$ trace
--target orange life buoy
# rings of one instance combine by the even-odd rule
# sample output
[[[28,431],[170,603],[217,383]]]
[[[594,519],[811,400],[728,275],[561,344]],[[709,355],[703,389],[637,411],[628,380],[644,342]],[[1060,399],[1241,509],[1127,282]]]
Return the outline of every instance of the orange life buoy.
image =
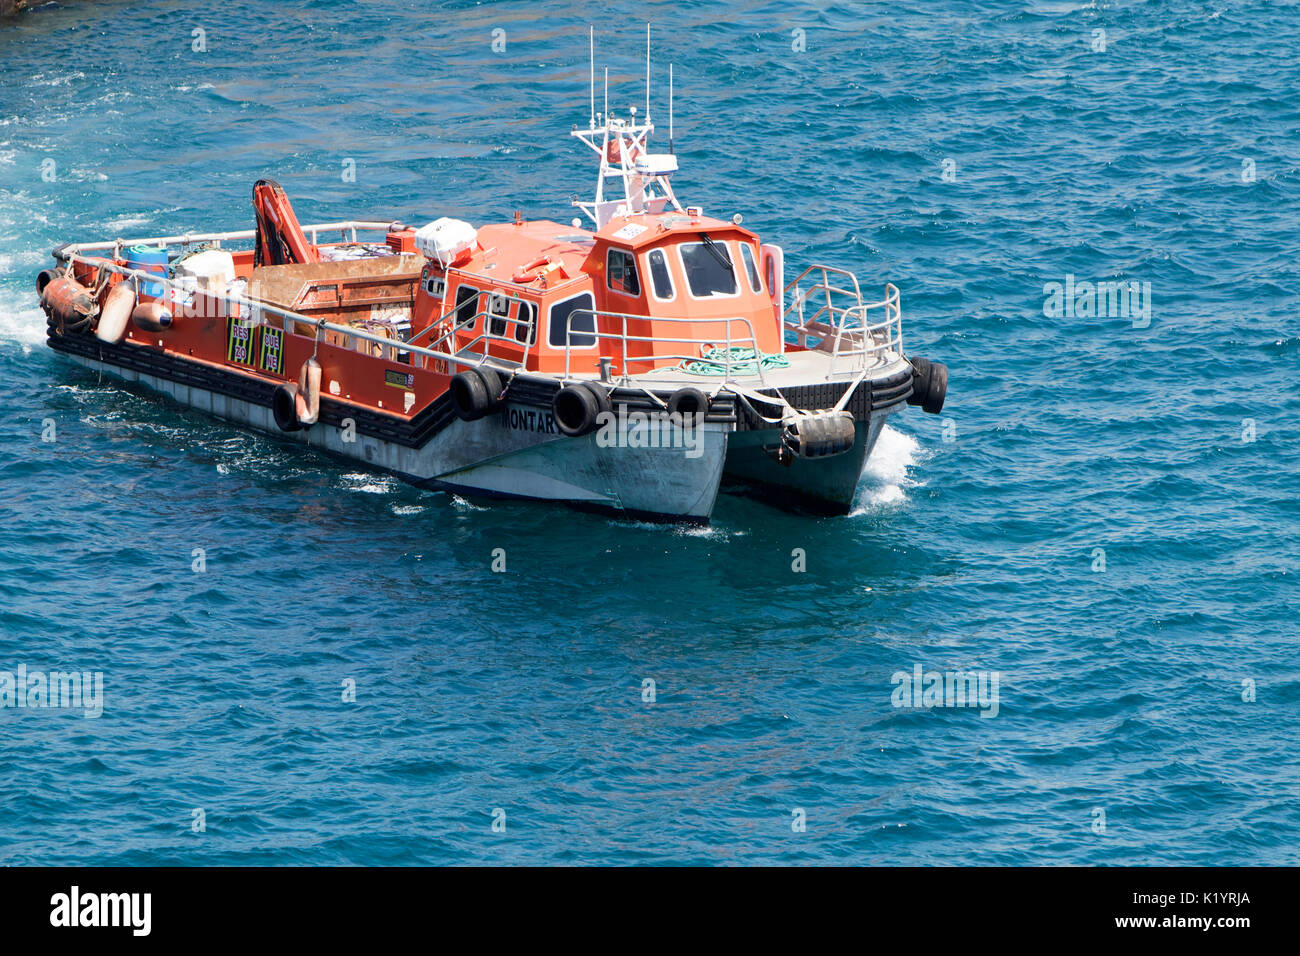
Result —
[[[518,284],[528,284],[534,281],[553,266],[549,257],[544,256],[524,265],[514,272],[512,276],[512,281]]]

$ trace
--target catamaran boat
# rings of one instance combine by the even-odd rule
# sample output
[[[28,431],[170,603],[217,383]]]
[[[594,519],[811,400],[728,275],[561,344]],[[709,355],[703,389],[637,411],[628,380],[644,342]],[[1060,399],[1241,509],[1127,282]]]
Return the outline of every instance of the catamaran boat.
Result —
[[[571,134],[598,154],[595,200],[574,202],[591,223],[523,219],[478,226],[445,216],[421,228],[373,219],[301,225],[281,187],[269,179],[255,184],[254,230],[63,244],[36,280],[51,347],[83,365],[147,387],[203,412],[392,473],[417,485],[478,496],[544,500],[662,520],[708,522],[720,488],[756,491],[781,506],[816,514],[848,514],[862,471],[888,417],[909,403],[933,414],[943,409],[948,368],[903,351],[899,289],[887,283],[879,297],[865,298],[855,276],[832,266],[811,265],[787,283],[782,250],[742,227],[740,214],[722,220],[677,200],[669,180],[679,171],[675,152],[650,152],[649,95],[644,116],[596,113],[593,69],[591,122]]]

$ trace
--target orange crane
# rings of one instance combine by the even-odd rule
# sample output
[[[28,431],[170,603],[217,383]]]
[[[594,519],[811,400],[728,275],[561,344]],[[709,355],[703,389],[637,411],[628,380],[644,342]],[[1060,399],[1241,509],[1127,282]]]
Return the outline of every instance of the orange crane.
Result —
[[[255,265],[275,265],[291,263],[314,263],[320,261],[317,250],[307,239],[284,190],[275,180],[264,179],[256,183],[253,192],[253,200],[257,221],[257,232],[255,250]]]

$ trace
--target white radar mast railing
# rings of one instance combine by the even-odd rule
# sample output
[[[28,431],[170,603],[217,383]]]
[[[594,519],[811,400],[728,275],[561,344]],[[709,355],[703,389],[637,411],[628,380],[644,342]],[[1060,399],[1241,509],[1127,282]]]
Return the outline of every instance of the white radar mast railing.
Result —
[[[649,151],[648,138],[655,128],[650,118],[650,24],[646,26],[646,111],[638,123],[636,106],[629,107],[630,120],[610,116],[608,101],[608,68],[605,68],[604,113],[595,112],[594,27],[590,31],[590,115],[588,129],[574,128],[570,134],[589,146],[601,158],[594,201],[575,200],[574,205],[585,213],[600,230],[615,216],[662,212],[668,206],[679,212],[684,212],[670,185],[669,178],[678,168],[675,153],[654,154]],[[621,180],[622,198],[606,199],[606,182],[609,178]],[[670,124],[672,114],[670,81]]]

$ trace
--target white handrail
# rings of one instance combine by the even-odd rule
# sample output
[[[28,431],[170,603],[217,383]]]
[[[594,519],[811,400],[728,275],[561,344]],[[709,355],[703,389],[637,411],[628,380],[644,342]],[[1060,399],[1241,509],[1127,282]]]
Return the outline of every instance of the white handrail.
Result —
[[[708,323],[726,323],[726,360],[724,364],[729,378],[731,369],[731,352],[733,347],[748,347],[753,349],[757,358],[760,353],[752,322],[745,317],[705,318],[650,316],[590,309],[575,309],[567,316],[565,332],[565,380],[571,378],[571,363],[574,346],[570,345],[574,333],[573,322],[576,316],[591,316],[592,330],[579,329],[576,334],[594,337],[593,348],[602,338],[619,342],[622,346],[623,368],[621,377],[624,382],[630,381],[629,364],[633,362],[657,362],[663,360],[687,361],[701,358],[700,354],[666,354],[658,352],[644,356],[629,356],[627,344],[636,342],[686,344],[701,346],[719,344],[717,336],[682,338],[669,337],[660,335],[650,336],[628,335],[627,321],[703,324]],[[621,320],[621,329],[619,333],[604,332],[598,328],[598,321],[601,317]],[[731,325],[738,322],[748,330],[748,337],[733,340]],[[762,372],[762,362],[757,361],[759,380],[766,382]]]
[[[867,369],[873,360],[881,361],[889,351],[902,355],[901,304],[899,290],[891,283],[886,284],[884,298],[877,302],[863,303],[858,280],[845,270],[823,265],[815,265],[808,268],[786,287],[785,293],[793,292],[793,300],[783,314],[783,328],[795,334],[798,346],[805,349],[813,348],[831,353],[832,359],[828,376],[833,374],[840,359],[851,359],[855,370]],[[824,293],[825,299],[809,317],[804,306],[818,293]],[[814,273],[820,273],[820,279],[805,290],[800,290],[800,283]],[[849,277],[852,289],[831,282],[832,275]],[[884,310],[884,318],[876,323],[871,320],[871,313]],[[810,345],[810,336],[818,341]]]
[[[839,359],[856,359],[855,367],[861,369],[890,351],[903,355],[900,292],[892,283],[886,285],[883,300],[864,304],[856,276],[830,266],[811,266],[787,286],[786,293],[796,289],[794,300],[783,315],[783,328],[796,334],[799,347],[831,352],[832,362],[826,377],[832,377]],[[637,343],[721,346],[725,340],[726,356],[723,365],[729,378],[732,371],[732,348],[746,347],[760,353],[752,320],[741,316],[713,319],[638,315],[582,308],[571,312],[566,321],[565,380],[572,378],[574,319],[590,315],[592,330],[575,330],[580,335],[594,336],[595,344],[603,340],[620,342],[623,359],[622,381],[631,381],[631,364],[700,359],[699,353],[629,355],[629,345]],[[309,316],[262,301],[229,293],[206,296],[251,311],[253,320],[266,325],[261,315],[281,317],[286,331],[293,331],[291,323],[299,323],[343,335],[349,343],[356,338],[426,359],[443,361],[464,367],[476,367],[490,360],[491,341],[509,341],[509,336],[483,331],[462,350],[450,345],[443,352],[436,347],[453,340],[456,329],[474,325],[480,318],[506,323],[507,329],[525,324],[521,319],[492,314],[490,305],[465,323],[454,324],[452,328],[429,347],[420,346]],[[86,251],[115,248],[122,243],[177,244],[254,237],[255,229],[236,232],[196,234],[62,246],[60,258],[187,294],[195,292],[160,274],[127,268],[105,258],[82,255]],[[724,335],[681,337],[628,334],[628,321],[705,325],[725,323]],[[305,225],[304,230],[387,230],[390,224],[371,220]],[[803,307],[816,292],[825,292],[826,302],[805,320]],[[524,364],[541,337],[541,315],[534,320],[534,332],[524,351]],[[800,282],[814,272],[820,272],[822,280],[803,292],[797,291]],[[598,326],[601,318],[620,322],[618,332],[602,331]],[[831,274],[847,276],[853,288],[830,283]],[[464,353],[482,341],[484,354],[465,357]],[[834,295],[849,298],[851,305],[836,304]],[[733,335],[733,323],[740,323],[745,335]],[[871,322],[872,312],[885,312],[882,320]],[[761,360],[757,362],[757,376],[765,383]],[[808,345],[810,335],[819,339],[816,345]],[[515,295],[507,295],[508,300],[524,301]]]
[[[179,234],[171,236],[118,239],[61,246],[59,251],[71,255],[93,250],[103,250],[132,245],[187,245],[203,242],[217,242],[255,238],[258,233],[255,229],[224,232]],[[350,232],[355,242],[357,230],[387,232],[393,221],[348,220],[339,222],[311,224],[301,226],[304,233],[316,233],[330,231]]]
[[[301,323],[321,330],[334,332],[440,361],[449,361],[465,366],[476,367],[484,363],[486,356],[479,357],[478,361],[472,361],[452,352],[440,352],[420,346],[298,313],[272,304],[227,292],[220,295],[204,294],[227,304],[236,304],[247,308],[251,314],[249,318],[255,324],[270,325],[259,317],[259,313],[277,316],[283,319],[285,331],[291,331],[290,323]],[[142,270],[135,270],[98,258],[91,258],[69,253],[68,262],[77,261],[88,267],[106,270],[140,282],[190,294],[195,290],[184,288],[169,278]],[[200,318],[244,318],[240,316],[200,316]]]

